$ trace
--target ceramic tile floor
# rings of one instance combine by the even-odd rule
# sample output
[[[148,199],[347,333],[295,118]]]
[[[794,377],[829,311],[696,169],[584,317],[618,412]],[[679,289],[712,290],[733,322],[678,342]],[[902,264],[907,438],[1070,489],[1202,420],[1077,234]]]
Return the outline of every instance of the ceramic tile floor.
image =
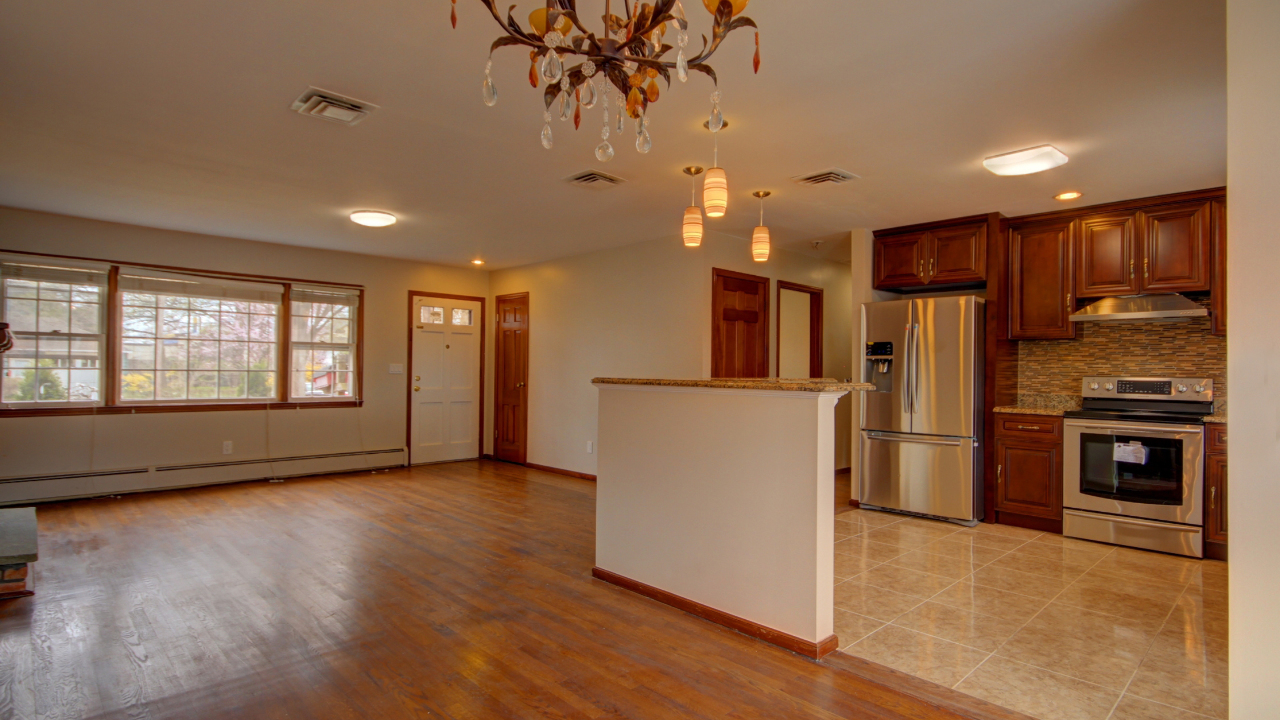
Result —
[[[1044,720],[1183,720],[1227,717],[1227,565],[1087,542],[1013,527],[982,524],[975,528],[852,508],[836,515],[835,572],[836,633],[844,651]]]

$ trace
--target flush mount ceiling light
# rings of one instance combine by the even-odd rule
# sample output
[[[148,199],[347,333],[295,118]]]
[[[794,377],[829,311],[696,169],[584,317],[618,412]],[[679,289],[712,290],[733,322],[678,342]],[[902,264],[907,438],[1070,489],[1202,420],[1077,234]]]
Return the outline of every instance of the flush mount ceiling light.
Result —
[[[704,169],[698,166],[691,166],[683,169],[683,172],[689,175],[693,181],[691,191],[691,205],[685,210],[682,229],[683,240],[685,247],[696,247],[700,246],[703,234],[703,221],[702,210],[696,204],[696,176],[703,173]]]
[[[471,261],[473,265],[480,266],[485,264],[485,260],[481,259],[478,258]]]
[[[1054,199],[1062,201],[1068,201],[1077,199],[1082,197],[1083,193],[1075,191],[1068,192],[1065,192],[1055,196]]]
[[[623,134],[626,115],[635,120],[636,151],[647,154],[653,145],[648,130],[647,108],[659,100],[659,78],[670,88],[672,73],[682,82],[687,82],[690,70],[702,72],[717,84],[716,72],[706,63],[730,33],[744,27],[758,28],[752,19],[740,15],[750,0],[703,0],[712,17],[711,39],[701,51],[688,58],[689,26],[681,0],[657,0],[646,2],[623,0],[620,16],[612,13],[612,0],[604,0],[602,16],[593,15],[596,9],[583,8],[580,15],[577,0],[546,0],[529,15],[529,29],[522,28],[511,11],[503,18],[495,0],[481,0],[504,32],[491,44],[490,55],[503,46],[518,46],[529,51],[530,64],[528,80],[535,89],[545,81],[542,144],[548,150],[553,148],[552,123],[553,105],[562,122],[573,118],[575,130],[580,126],[582,113],[600,103],[603,107],[602,141],[594,152],[601,163],[615,156],[609,133]],[[481,97],[486,105],[494,106],[499,98],[491,75],[492,59],[488,61]],[[714,133],[724,124],[719,106],[720,92],[712,94],[712,112],[708,124]],[[600,35],[586,29],[583,19],[601,17],[604,26]],[[757,73],[760,65],[759,33],[757,28],[753,66]],[[663,41],[667,31],[674,31],[674,46]],[[456,6],[451,13],[451,23],[457,28]],[[664,59],[672,50],[676,52],[674,60]],[[568,68],[566,62],[580,62]]]
[[[397,222],[396,216],[390,213],[379,211],[357,211],[350,214],[350,219],[357,224],[368,227],[384,227],[392,225]]]
[[[1013,176],[1037,173],[1057,167],[1067,163],[1069,159],[1066,155],[1050,144],[989,157],[983,160],[984,167],[996,175]]]

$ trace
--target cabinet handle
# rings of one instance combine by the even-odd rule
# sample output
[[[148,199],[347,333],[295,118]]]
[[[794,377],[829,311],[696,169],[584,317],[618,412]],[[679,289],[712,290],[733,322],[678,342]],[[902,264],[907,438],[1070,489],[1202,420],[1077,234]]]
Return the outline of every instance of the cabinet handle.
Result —
[[[1149,258],[1144,258],[1144,279],[1149,279]]]
[[[1069,315],[1073,309],[1072,304],[1072,294],[1069,292],[1066,297],[1066,307]]]
[[[1040,426],[1027,426],[1019,425],[1018,428],[1020,430],[1035,430],[1037,431],[1041,429]]]
[[[998,465],[998,484],[1002,484],[1003,480],[1003,475],[1002,477],[1003,469],[1003,464]]]
[[[935,259],[931,258],[929,264],[929,273],[931,277],[934,273],[935,263]]]
[[[1132,258],[1130,261],[1130,280],[1134,279],[1135,275],[1135,262]]]
[[[922,279],[924,276],[924,260],[920,258],[919,265],[919,270],[918,274]]]
[[[1211,509],[1216,509],[1216,487],[1211,487],[1210,498],[1211,496],[1211,503],[1210,505]]]

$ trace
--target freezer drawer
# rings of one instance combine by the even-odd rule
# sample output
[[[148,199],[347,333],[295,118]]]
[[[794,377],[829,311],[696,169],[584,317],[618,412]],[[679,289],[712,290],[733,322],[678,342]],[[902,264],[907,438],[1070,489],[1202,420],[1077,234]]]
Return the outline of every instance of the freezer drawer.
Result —
[[[858,502],[875,506],[968,521],[981,519],[976,507],[977,494],[975,488],[975,444],[972,438],[941,437],[872,431],[862,431],[861,436],[861,462],[858,492]]]

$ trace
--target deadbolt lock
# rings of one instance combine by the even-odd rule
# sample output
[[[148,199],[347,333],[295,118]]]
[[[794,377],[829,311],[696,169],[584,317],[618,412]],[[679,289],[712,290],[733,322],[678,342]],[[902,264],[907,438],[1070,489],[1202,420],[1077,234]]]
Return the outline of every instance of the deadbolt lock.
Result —
[[[414,378],[415,381],[420,381],[420,376],[415,375]]]

